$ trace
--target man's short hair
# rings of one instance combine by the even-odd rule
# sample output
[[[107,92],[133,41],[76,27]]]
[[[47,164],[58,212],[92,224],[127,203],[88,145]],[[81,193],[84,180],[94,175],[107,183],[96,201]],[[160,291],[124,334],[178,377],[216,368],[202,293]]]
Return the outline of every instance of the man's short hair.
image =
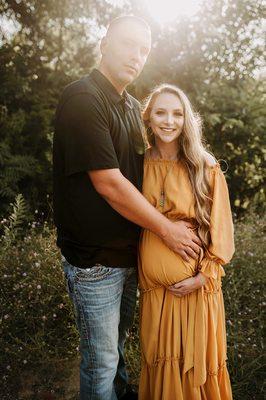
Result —
[[[149,31],[151,30],[149,24],[142,18],[137,16],[131,15],[123,15],[125,16],[120,16],[115,18],[110,22],[108,27],[107,29],[106,36],[108,36],[113,29],[120,24],[126,22],[135,22],[141,25],[147,30]]]

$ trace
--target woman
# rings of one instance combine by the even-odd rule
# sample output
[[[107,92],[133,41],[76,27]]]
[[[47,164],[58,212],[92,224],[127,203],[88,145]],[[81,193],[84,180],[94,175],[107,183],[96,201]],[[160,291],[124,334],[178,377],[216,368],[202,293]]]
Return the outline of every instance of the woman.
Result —
[[[152,92],[145,106],[143,116],[151,146],[147,151],[144,166],[143,193],[150,203],[171,220],[185,219],[192,222],[203,244],[203,248],[197,260],[184,261],[181,257],[169,249],[160,238],[147,229],[143,231],[140,246],[139,278],[141,293],[141,332],[142,364],[139,394],[139,400],[225,400],[232,399],[231,387],[226,364],[226,340],[224,307],[221,289],[221,277],[225,275],[222,265],[229,262],[234,252],[233,227],[227,185],[219,165],[205,149],[202,142],[200,118],[194,113],[186,95],[177,87],[170,85],[162,85]]]

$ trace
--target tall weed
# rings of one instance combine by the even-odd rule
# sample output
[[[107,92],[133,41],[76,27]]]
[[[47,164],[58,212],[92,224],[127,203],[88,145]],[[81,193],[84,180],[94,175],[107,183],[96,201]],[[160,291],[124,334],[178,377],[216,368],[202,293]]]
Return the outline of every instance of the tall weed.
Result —
[[[74,393],[78,388],[78,382],[75,377],[78,373],[78,335],[75,327],[73,311],[66,289],[63,273],[60,263],[60,255],[55,243],[55,232],[45,223],[41,225],[33,221],[27,231],[18,229],[21,225],[16,223],[20,218],[19,202],[14,202],[12,213],[13,217],[3,221],[3,234],[0,240],[0,300],[1,304],[0,325],[1,342],[0,347],[1,399],[41,399],[40,389],[48,391],[53,399],[67,399],[66,393],[67,387],[71,386],[71,378]],[[264,266],[265,262],[265,219],[253,214],[236,224],[236,252],[233,260],[227,267],[223,285],[226,313],[228,352],[228,362],[235,400],[259,400],[263,398],[264,347],[263,340],[263,324],[265,304],[264,292],[265,280]],[[138,334],[138,306],[134,324],[127,341],[126,354],[131,382],[137,386],[140,366],[140,354]],[[23,383],[20,376],[31,376],[30,390],[23,397],[17,397]],[[65,384],[62,378],[62,374],[67,380]]]

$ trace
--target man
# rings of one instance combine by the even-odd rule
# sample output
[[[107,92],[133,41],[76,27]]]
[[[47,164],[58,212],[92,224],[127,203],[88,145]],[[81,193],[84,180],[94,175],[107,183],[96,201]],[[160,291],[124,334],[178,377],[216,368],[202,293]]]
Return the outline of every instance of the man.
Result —
[[[135,306],[137,282],[136,274],[137,246],[140,227],[148,228],[162,238],[168,246],[178,253],[186,260],[190,257],[197,257],[200,242],[184,221],[174,223],[169,221],[147,202],[140,192],[142,183],[143,143],[141,132],[141,121],[138,102],[124,89],[139,76],[150,51],[151,41],[150,27],[141,19],[130,15],[112,20],[105,37],[101,41],[101,61],[99,67],[88,76],[73,83],[64,90],[57,111],[54,144],[54,212],[58,235],[57,242],[64,258],[63,262],[70,296],[74,303],[80,338],[81,363],[80,368],[80,400],[109,400],[138,398],[127,390],[127,379],[123,351],[127,328],[131,327]]]

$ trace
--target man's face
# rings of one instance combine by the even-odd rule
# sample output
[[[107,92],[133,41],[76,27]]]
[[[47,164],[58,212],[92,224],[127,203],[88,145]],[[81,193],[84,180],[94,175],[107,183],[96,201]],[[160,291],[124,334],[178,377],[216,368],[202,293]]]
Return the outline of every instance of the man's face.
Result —
[[[134,21],[125,21],[114,27],[104,40],[101,47],[102,53],[102,62],[109,75],[116,83],[122,87],[125,87],[138,77],[142,70],[149,54],[151,45],[151,38],[150,31],[139,23]]]

